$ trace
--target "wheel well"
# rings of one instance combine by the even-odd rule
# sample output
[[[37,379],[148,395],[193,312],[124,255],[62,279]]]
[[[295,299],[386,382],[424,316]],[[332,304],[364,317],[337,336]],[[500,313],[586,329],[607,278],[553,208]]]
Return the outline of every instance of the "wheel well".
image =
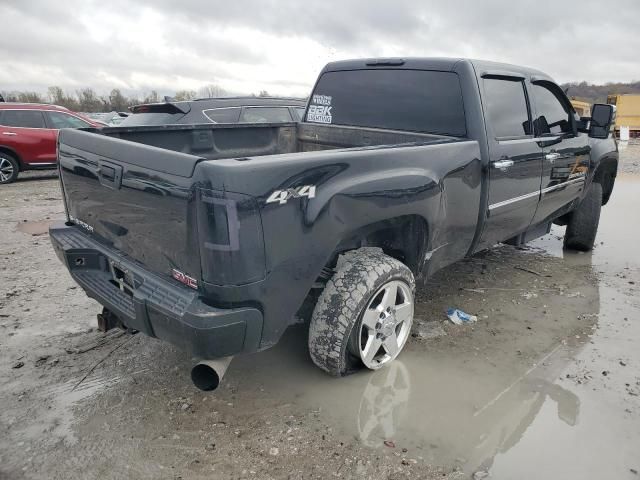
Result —
[[[4,153],[9,155],[16,159],[18,163],[20,171],[21,170],[22,171],[24,167],[22,161],[20,157],[15,151],[10,148],[2,146],[0,146],[0,153]]]
[[[339,243],[320,273],[315,283],[308,293],[297,313],[297,317],[306,321],[310,318],[317,301],[327,281],[333,274],[340,254],[363,247],[380,247],[385,254],[402,262],[418,277],[423,264],[428,245],[428,225],[424,218],[414,215],[410,215],[386,220],[365,226],[360,228]]]
[[[603,195],[602,205],[606,205],[611,195],[613,188],[617,171],[618,160],[614,158],[604,158],[600,163],[594,175],[593,181],[602,185]]]
[[[340,243],[334,252],[327,266],[331,269],[335,266],[338,256],[345,251],[363,247],[377,247],[382,249],[384,253],[406,264],[416,276],[421,269],[428,242],[428,224],[423,218],[416,215],[410,215],[386,220],[362,227]]]

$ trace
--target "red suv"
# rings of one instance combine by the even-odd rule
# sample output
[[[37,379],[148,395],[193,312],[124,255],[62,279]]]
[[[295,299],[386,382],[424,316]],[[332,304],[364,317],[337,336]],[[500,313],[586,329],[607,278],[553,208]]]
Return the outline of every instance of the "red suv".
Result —
[[[99,124],[91,120],[60,106],[42,104],[12,103],[0,102],[0,184],[12,183],[18,176],[19,172],[32,169],[56,168],[56,153],[57,131],[62,128],[72,128],[99,127]]]

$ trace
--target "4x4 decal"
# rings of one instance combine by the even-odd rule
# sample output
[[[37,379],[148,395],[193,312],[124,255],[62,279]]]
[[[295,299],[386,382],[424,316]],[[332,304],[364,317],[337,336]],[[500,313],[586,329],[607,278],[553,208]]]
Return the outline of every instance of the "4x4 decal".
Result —
[[[284,204],[291,198],[296,198],[307,197],[310,199],[315,197],[316,186],[312,185],[307,185],[298,187],[281,190],[277,190],[272,193],[267,199],[265,203],[267,204],[272,203],[279,202],[280,205]]]

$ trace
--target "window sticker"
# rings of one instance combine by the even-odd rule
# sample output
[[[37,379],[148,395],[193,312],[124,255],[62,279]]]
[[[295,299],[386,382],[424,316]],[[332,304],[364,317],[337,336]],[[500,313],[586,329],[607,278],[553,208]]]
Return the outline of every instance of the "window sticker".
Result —
[[[307,121],[311,122],[331,124],[332,122],[331,104],[332,100],[332,96],[313,94],[312,100],[307,116]]]

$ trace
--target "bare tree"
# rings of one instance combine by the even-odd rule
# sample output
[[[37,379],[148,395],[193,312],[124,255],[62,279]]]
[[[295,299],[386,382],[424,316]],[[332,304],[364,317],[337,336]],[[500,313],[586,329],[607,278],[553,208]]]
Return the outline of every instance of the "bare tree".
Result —
[[[211,83],[213,84],[206,85],[200,88],[198,92],[199,96],[205,98],[209,98],[222,97],[228,95],[227,91],[218,85]]]
[[[173,97],[174,101],[182,101],[191,100],[197,97],[197,93],[195,91],[189,90],[179,90],[181,91],[177,91]]]
[[[44,103],[45,101],[43,97],[39,93],[26,91],[27,92],[19,92],[17,97],[19,102],[28,103]]]
[[[48,96],[51,103],[68,108],[72,110],[78,110],[79,106],[77,100],[71,96],[67,94],[58,86],[52,86],[48,88]]]
[[[158,91],[152,90],[149,94],[145,96],[142,103],[156,103],[160,102],[160,99],[157,92]]]
[[[110,109],[114,111],[122,111],[126,110],[129,105],[128,99],[123,95],[119,89],[113,89],[109,96],[109,101]]]
[[[80,111],[87,112],[97,112],[103,109],[103,103],[101,100],[92,88],[83,88],[76,92],[78,99],[78,107]]]

